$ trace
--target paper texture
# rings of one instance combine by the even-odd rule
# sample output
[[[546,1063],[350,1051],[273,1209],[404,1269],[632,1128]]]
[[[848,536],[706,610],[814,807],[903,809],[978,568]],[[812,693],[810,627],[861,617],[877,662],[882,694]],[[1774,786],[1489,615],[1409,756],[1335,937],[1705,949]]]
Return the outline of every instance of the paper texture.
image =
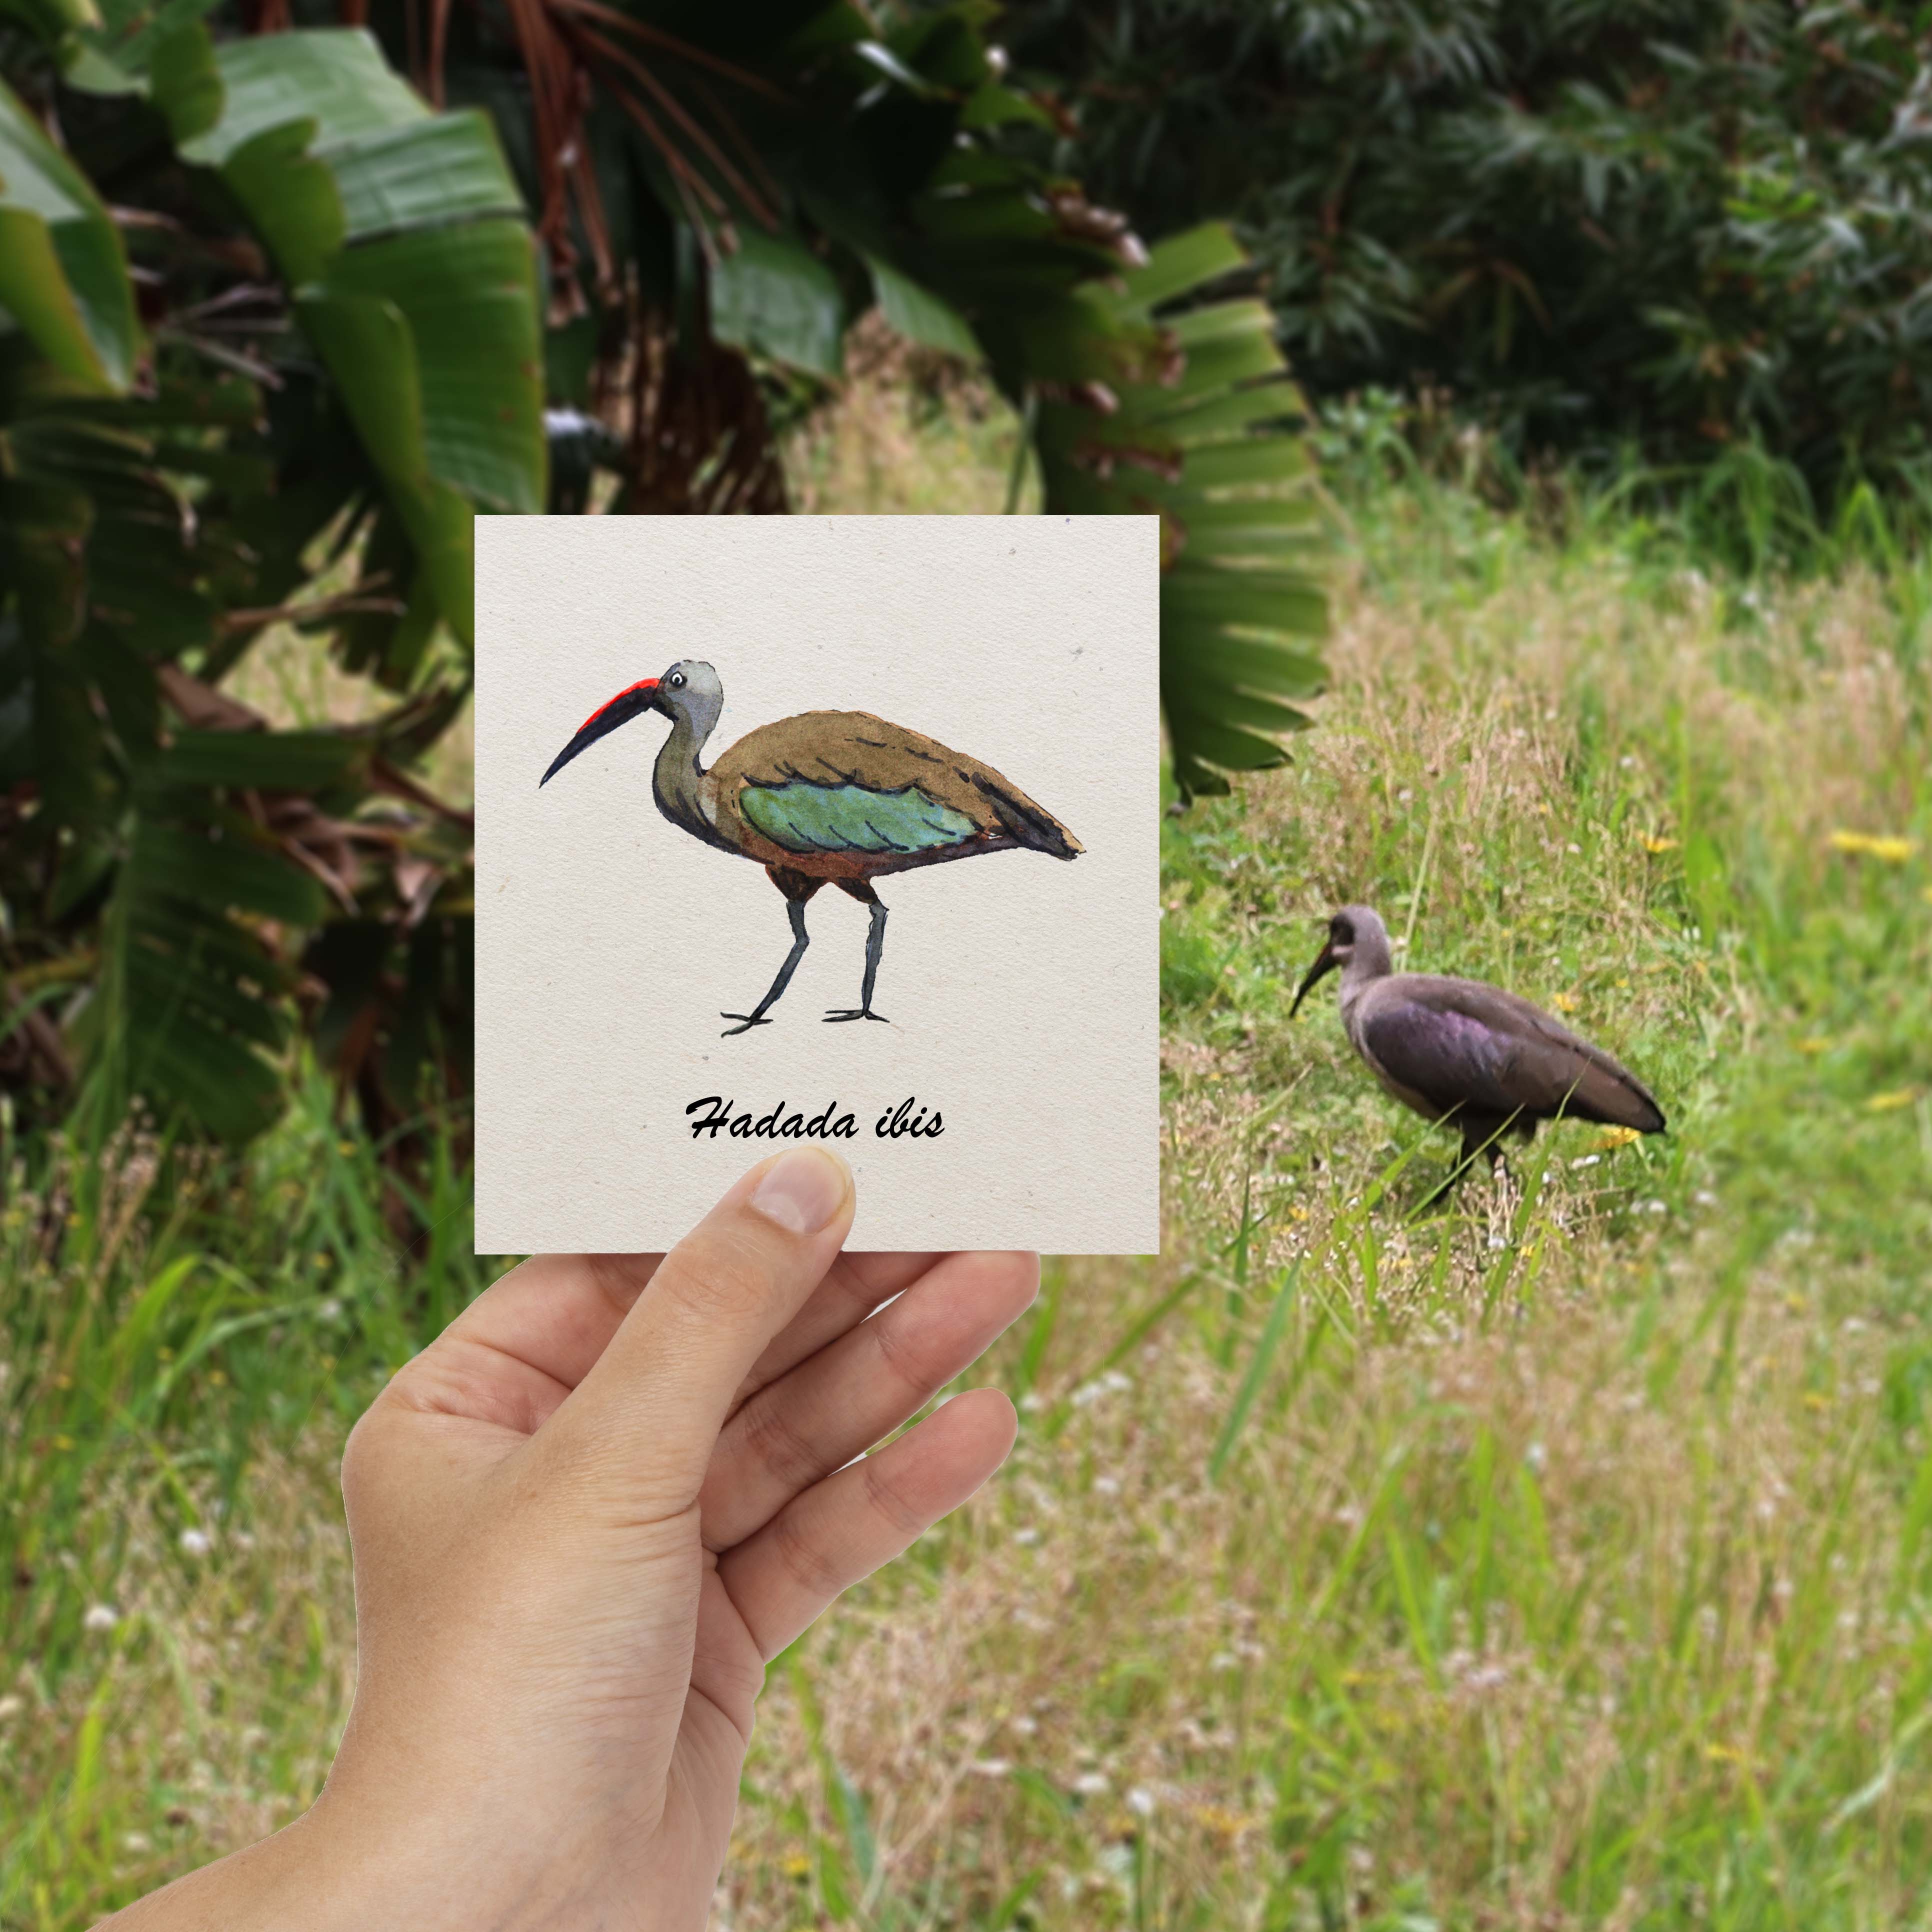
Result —
[[[692,1132],[692,1102],[729,1103],[729,1117],[851,1115],[854,1132],[833,1142],[858,1178],[855,1250],[1028,1247],[1058,1252],[1149,1252],[1158,1246],[1158,520],[1153,518],[580,518],[478,519],[476,1244],[480,1252],[660,1250],[682,1235],[739,1172],[790,1142]],[[652,801],[652,770],[671,721],[650,710],[591,744],[539,789],[538,779],[586,718],[617,693],[687,658],[716,667],[724,708],[700,757],[707,769],[746,733],[811,710],[864,710],[992,767],[1070,829],[1086,849],[1070,862],[1026,849],[986,851],[873,880],[887,914],[873,1008],[890,1022],[826,1023],[826,1012],[858,1006],[869,926],[867,906],[829,884],[803,907],[809,944],[766,1024],[727,1039],[722,1013],[752,1012],[791,947],[787,901],[760,865],[668,820]],[[878,1124],[922,1114],[940,1133],[882,1137]]]

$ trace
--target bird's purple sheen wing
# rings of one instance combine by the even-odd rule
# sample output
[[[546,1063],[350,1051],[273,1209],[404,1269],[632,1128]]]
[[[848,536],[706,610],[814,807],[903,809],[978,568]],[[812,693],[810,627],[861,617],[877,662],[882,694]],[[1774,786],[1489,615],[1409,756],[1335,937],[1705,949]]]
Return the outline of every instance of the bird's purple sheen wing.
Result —
[[[1508,1114],[1523,1105],[1522,1097],[1510,1091],[1509,1076],[1512,1044],[1472,1015],[1432,1008],[1407,1000],[1382,1006],[1363,1026],[1363,1042],[1391,1078],[1445,1112],[1459,1105],[1475,1112]]]

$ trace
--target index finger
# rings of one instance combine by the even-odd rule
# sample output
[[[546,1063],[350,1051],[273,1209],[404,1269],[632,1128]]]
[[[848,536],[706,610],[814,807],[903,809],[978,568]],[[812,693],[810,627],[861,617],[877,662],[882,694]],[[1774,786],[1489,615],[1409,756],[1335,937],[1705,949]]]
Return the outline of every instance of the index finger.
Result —
[[[854,1197],[850,1169],[831,1150],[810,1144],[791,1150],[754,1168],[659,1264],[605,1348],[552,1418],[544,1439],[593,1484],[611,1493],[633,1522],[651,1512],[676,1513],[694,1504],[718,1436],[740,1388],[773,1337],[785,1328],[826,1274],[851,1225]]]
[[[664,1258],[662,1253],[535,1256],[507,1272],[464,1310],[410,1365],[395,1388],[394,1400],[496,1423],[526,1436],[535,1433],[589,1372]],[[790,1322],[767,1344],[734,1394],[733,1409],[922,1278],[941,1256],[916,1253],[840,1253]]]

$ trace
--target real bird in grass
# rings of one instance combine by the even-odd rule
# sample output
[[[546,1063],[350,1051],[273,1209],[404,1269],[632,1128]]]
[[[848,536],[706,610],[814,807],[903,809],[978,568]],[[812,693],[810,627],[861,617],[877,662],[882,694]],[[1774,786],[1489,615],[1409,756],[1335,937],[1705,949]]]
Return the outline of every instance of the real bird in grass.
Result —
[[[924,736],[862,711],[806,712],[751,731],[705,767],[699,761],[724,704],[721,679],[711,664],[685,659],[620,692],[587,718],[543,775],[539,787],[593,743],[646,711],[663,714],[673,726],[656,760],[652,790],[662,815],[709,846],[760,862],[786,900],[794,944],[767,992],[750,1012],[722,1015],[740,1023],[724,1030],[727,1038],[762,1023],[787,986],[808,944],[804,907],[821,886],[830,883],[868,906],[870,920],[860,1005],[828,1012],[828,1021],[884,1020],[872,1007],[887,914],[870,881],[881,876],[986,853],[1024,848],[1070,861],[1084,848],[1066,827],[993,768]]]
[[[1359,1055],[1390,1094],[1430,1120],[1451,1121],[1461,1130],[1462,1149],[1456,1168],[1431,1203],[1444,1196],[1480,1152],[1496,1164],[1507,1132],[1530,1140],[1539,1121],[1564,1116],[1651,1134],[1665,1131],[1665,1114],[1648,1090],[1618,1061],[1525,999],[1480,980],[1394,971],[1388,932],[1378,914],[1366,907],[1351,906],[1331,916],[1325,942],[1299,988],[1291,1009],[1292,1018],[1310,990],[1330,971],[1341,971],[1340,1008],[1345,1030]]]

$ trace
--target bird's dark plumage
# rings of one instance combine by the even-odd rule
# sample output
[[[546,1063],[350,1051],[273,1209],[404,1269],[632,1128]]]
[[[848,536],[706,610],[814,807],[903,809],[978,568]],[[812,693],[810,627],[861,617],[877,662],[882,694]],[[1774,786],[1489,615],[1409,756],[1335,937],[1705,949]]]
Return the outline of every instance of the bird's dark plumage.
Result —
[[[1666,1130],[1665,1114],[1647,1088],[1616,1060],[1521,997],[1483,982],[1444,976],[1393,973],[1386,929],[1372,909],[1351,906],[1330,920],[1329,939],[1297,994],[1295,1006],[1326,972],[1340,968],[1342,1017],[1352,1045],[1388,1091],[1426,1119],[1454,1121],[1462,1130],[1464,1161],[1486,1148],[1494,1156],[1499,1138],[1508,1131],[1529,1138],[1539,1120],[1568,1117],[1654,1134]]]

